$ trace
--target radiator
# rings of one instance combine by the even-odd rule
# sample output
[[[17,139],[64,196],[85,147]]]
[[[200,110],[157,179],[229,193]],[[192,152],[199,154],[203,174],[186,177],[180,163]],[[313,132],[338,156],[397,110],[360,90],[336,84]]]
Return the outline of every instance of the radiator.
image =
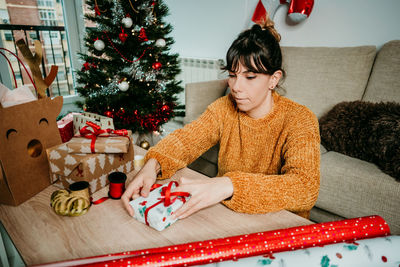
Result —
[[[179,63],[180,61],[180,66],[182,71],[180,75],[178,75],[177,79],[182,80],[183,86],[187,83],[206,81],[225,78],[225,76],[220,67],[224,64],[222,59],[217,60],[209,59],[183,58],[180,58]]]
[[[207,81],[227,78],[227,73],[221,70],[221,68],[225,62],[221,59],[208,59],[186,58],[180,58],[179,61],[180,67],[182,71],[178,76],[177,74],[176,80],[181,80],[183,88],[188,83]],[[185,93],[183,92],[178,96],[179,100],[178,101],[183,104],[185,103]]]

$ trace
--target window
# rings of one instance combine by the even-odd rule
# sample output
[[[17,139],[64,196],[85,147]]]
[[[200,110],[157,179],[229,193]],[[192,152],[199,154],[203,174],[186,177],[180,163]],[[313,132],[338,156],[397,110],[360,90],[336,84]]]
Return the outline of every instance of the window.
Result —
[[[53,0],[38,0],[37,3],[38,7],[54,7],[54,4]],[[59,1],[56,2],[59,3]]]
[[[37,36],[36,32],[31,32],[30,31],[29,36],[32,40],[37,40]]]
[[[39,17],[40,19],[43,23],[43,25],[50,26],[57,26],[57,22],[55,12],[54,10],[49,10],[45,9],[47,10],[39,10]]]
[[[7,41],[13,41],[13,37],[11,31],[6,31],[4,34],[6,42]]]

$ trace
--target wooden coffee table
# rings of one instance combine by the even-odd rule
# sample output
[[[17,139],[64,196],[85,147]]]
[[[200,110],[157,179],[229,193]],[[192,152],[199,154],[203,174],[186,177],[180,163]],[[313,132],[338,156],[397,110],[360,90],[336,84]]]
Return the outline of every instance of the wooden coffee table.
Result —
[[[128,215],[120,200],[108,200],[98,205],[92,206],[87,214],[77,217],[65,217],[57,215],[50,207],[50,196],[52,192],[60,188],[50,186],[29,200],[16,207],[4,205],[0,205],[0,219],[26,264],[31,265],[121,252],[212,239],[310,224],[312,222],[287,211],[283,210],[278,212],[256,215],[238,213],[226,208],[223,204],[218,204],[200,211],[187,218],[177,222],[161,232],[155,230],[139,222]],[[173,179],[177,179],[182,176],[199,179],[211,179],[190,169],[186,168],[177,172]],[[108,186],[92,195],[95,200],[108,195]],[[135,146],[135,154],[144,154],[147,151]],[[128,174],[128,181],[132,179],[136,171]]]

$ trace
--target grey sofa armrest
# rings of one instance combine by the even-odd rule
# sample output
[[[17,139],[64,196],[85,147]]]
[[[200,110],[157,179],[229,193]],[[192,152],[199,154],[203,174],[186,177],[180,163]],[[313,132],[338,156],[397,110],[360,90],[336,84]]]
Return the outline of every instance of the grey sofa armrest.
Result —
[[[224,95],[228,84],[226,79],[224,80],[217,80],[202,82],[190,83],[186,84],[185,89],[185,96],[186,100],[185,105],[185,113],[184,124],[187,124],[198,118],[202,113],[206,110],[207,106],[220,97]]]

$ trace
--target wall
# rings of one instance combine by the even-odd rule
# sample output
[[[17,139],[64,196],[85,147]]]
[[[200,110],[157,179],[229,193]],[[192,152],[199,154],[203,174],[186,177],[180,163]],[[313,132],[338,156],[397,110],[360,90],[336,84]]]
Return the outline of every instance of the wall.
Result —
[[[281,5],[276,12],[274,19],[277,29],[282,35],[281,46],[343,46],[374,45],[379,47],[389,40],[400,39],[400,0],[315,0],[313,11],[308,19],[296,25],[291,25],[287,15],[288,5]],[[165,19],[175,28],[171,34],[176,42],[172,48],[172,52],[178,52],[181,57],[207,58],[214,59],[224,58],[228,48],[239,32],[248,27],[252,15],[258,0],[164,0],[170,10],[170,15]]]

